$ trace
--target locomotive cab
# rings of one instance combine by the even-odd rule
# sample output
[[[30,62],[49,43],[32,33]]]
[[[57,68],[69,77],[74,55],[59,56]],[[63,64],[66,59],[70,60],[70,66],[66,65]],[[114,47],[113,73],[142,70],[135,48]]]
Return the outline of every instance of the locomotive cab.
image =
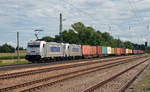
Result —
[[[46,43],[45,41],[29,41],[27,47],[27,52],[26,59],[30,61],[34,61],[39,60],[44,56],[44,47]]]

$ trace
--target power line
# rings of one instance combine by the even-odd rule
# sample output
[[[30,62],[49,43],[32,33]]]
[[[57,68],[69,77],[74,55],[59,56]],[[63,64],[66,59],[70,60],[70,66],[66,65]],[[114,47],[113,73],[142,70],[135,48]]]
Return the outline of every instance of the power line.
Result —
[[[129,6],[131,7],[134,14],[136,18],[139,23],[140,24],[144,24],[142,17],[139,15],[137,15],[137,8],[135,4],[135,1],[133,0],[134,1],[134,5],[130,0],[128,0]]]
[[[134,8],[137,13],[137,8],[135,0],[133,0],[134,4],[133,4],[135,8]],[[144,21],[142,17],[142,16],[139,15],[141,14],[138,15],[144,25]]]
[[[86,17],[87,16],[91,19],[92,23],[94,19],[95,20],[97,21],[97,19],[96,19],[87,12],[82,10],[83,9],[78,8],[72,4],[64,0],[61,1],[63,1],[69,5],[70,6],[74,8],[72,9],[75,9],[79,11],[85,15],[86,13]],[[104,26],[112,25],[114,24],[99,24],[102,25],[106,25]]]

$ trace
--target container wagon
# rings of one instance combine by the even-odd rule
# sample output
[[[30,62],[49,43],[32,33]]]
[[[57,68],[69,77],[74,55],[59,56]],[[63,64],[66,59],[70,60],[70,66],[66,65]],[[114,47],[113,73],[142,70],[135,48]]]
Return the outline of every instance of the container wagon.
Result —
[[[106,46],[102,46],[102,54],[103,56],[107,56],[107,47]]]
[[[98,56],[97,51],[97,50],[96,46],[82,45],[82,54],[83,58],[90,58]]]
[[[102,56],[102,46],[97,46],[97,51],[98,57]]]
[[[107,47],[107,54],[110,55],[111,55],[111,47]]]
[[[115,55],[115,48],[111,48],[111,54],[114,55]]]

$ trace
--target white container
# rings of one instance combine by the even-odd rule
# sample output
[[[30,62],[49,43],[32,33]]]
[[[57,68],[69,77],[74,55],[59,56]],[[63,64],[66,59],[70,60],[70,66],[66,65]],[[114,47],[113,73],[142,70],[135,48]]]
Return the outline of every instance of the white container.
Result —
[[[107,54],[111,54],[111,47],[107,47]]]

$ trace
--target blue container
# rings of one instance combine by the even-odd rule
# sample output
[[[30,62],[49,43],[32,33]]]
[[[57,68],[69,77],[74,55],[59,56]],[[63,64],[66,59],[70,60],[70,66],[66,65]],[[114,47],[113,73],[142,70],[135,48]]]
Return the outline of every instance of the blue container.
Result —
[[[102,54],[107,54],[107,47],[106,46],[102,46]]]

